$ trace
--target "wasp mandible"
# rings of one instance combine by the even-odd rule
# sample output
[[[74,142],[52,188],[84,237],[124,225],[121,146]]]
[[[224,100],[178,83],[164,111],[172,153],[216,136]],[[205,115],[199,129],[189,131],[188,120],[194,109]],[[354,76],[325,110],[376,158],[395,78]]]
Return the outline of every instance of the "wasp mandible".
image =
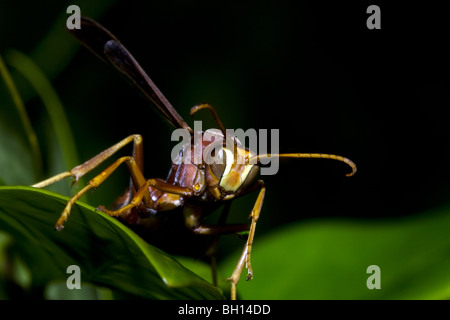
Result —
[[[143,140],[140,134],[131,135],[82,164],[32,186],[42,188],[69,176],[77,180],[95,168],[125,146],[132,143],[133,147],[132,155],[119,158],[103,171],[92,179],[70,199],[56,224],[56,230],[62,230],[76,201],[89,190],[99,187],[120,165],[125,164],[130,172],[130,185],[125,195],[121,197],[117,208],[108,209],[102,206],[97,208],[110,216],[122,218],[127,224],[147,225],[146,217],[182,208],[182,217],[185,227],[195,234],[216,236],[248,232],[246,244],[233,272],[228,280],[231,282],[231,298],[236,300],[236,287],[245,266],[248,272],[246,280],[252,279],[251,254],[256,225],[260,215],[266,190],[264,182],[258,179],[262,159],[273,157],[302,158],[321,158],[337,160],[348,164],[352,170],[347,176],[355,175],[356,165],[349,159],[338,155],[313,153],[267,154],[256,154],[247,148],[235,137],[227,137],[225,128],[213,107],[208,104],[201,104],[191,108],[191,116],[202,109],[210,111],[220,129],[207,129],[202,135],[207,133],[215,139],[194,141],[194,131],[183,119],[155,85],[136,60],[114,35],[98,23],[84,16],[81,20],[81,29],[69,30],[80,42],[102,60],[108,63],[129,79],[154,106],[156,111],[174,127],[186,130],[191,137],[191,148],[180,152],[177,159],[172,159],[172,165],[167,179],[146,179],[143,174],[144,165],[143,154]],[[231,200],[258,190],[258,195],[250,215],[251,224],[226,224],[225,221]],[[224,203],[226,209],[222,212],[217,225],[205,225],[202,218]],[[211,162],[203,157],[199,163],[194,160],[194,150],[199,148],[214,155],[215,161]],[[214,242],[209,253],[214,252],[216,242]],[[215,268],[213,264],[213,279],[215,279]]]

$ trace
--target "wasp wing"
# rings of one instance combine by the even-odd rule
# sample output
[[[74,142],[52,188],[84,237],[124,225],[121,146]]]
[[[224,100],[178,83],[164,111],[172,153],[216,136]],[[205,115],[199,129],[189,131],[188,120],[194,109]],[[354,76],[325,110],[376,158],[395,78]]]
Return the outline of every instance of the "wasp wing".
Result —
[[[86,17],[81,17],[81,29],[69,29],[69,32],[73,34],[78,40],[98,57],[102,60],[110,64],[129,79],[141,92],[144,96],[152,102],[163,117],[172,125],[177,128],[182,128],[187,130],[192,133],[192,130],[175,109],[156,86],[129,51],[124,47],[116,37],[101,25],[93,20]]]

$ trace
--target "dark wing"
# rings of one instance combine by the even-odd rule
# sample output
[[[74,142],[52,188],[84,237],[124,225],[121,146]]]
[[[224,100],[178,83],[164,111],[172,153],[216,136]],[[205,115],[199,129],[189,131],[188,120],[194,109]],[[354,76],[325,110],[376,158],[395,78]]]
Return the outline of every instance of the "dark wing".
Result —
[[[135,86],[153,103],[164,118],[172,125],[177,128],[182,128],[187,130],[192,133],[193,131],[164,96],[135,59],[116,37],[101,25],[93,20],[82,16],[81,21],[81,29],[67,30],[71,33],[85,46],[103,61],[109,63],[134,83]]]

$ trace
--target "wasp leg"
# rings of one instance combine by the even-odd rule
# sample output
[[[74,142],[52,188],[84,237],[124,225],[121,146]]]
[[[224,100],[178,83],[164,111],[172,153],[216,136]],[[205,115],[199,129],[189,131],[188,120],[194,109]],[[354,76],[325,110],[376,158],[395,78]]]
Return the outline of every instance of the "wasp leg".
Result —
[[[131,176],[134,186],[138,190],[145,183],[145,179],[134,158],[130,156],[126,156],[118,159],[105,170],[88,182],[86,186],[78,192],[68,201],[66,206],[57,222],[55,226],[57,230],[63,230],[63,223],[67,220],[73,205],[81,196],[91,189],[96,188],[108,178],[122,163],[126,163],[130,171]],[[150,197],[148,193],[143,195],[145,201],[148,203],[150,202]]]
[[[131,142],[133,142],[133,151],[132,156],[134,159],[137,166],[142,173],[143,171],[143,143],[141,135],[132,135],[124,139],[115,145],[105,150],[91,159],[78,166],[75,167],[69,171],[61,173],[43,181],[37,183],[31,186],[38,188],[42,188],[49,185],[59,181],[67,177],[71,177],[75,178],[75,182],[87,173],[94,169],[120,149]]]
[[[191,196],[195,194],[194,190],[190,189],[191,188],[179,186],[168,183],[161,179],[149,179],[150,182],[149,186],[153,187],[161,191],[168,193],[184,196]]]
[[[231,224],[209,225],[200,225],[200,219],[202,215],[202,208],[199,206],[191,206],[187,203],[185,203],[183,214],[185,219],[185,225],[190,228],[193,233],[203,235],[211,235],[218,236],[228,234],[238,233],[250,230],[250,234],[254,234],[254,226],[252,232],[252,225],[244,224]],[[232,299],[236,300],[236,292],[235,285],[232,285]],[[239,280],[240,274],[242,271],[242,267],[238,275],[236,272],[236,268],[232,275]],[[247,251],[248,244],[248,240],[245,248]]]
[[[200,219],[202,215],[202,208],[199,206],[191,206],[185,202],[183,213],[185,221],[185,224],[193,233],[201,235],[211,235],[220,236],[220,235],[237,233],[247,231],[249,230],[249,224],[234,224],[212,225],[200,225]]]
[[[212,275],[212,282],[214,286],[217,286],[217,267],[215,254],[216,252],[220,235],[216,235],[213,240],[206,252],[205,255],[210,260]],[[227,201],[229,202],[226,202],[219,218],[218,223],[220,225],[224,225],[225,223],[230,210],[232,201]]]
[[[151,182],[151,180],[147,180],[138,190],[134,196],[128,203],[128,204],[116,210],[109,210],[104,207],[105,206],[100,206],[96,209],[100,211],[101,211],[110,216],[114,217],[119,216],[128,210],[138,206],[149,191],[148,187],[150,186]]]
[[[209,104],[199,104],[201,105],[197,105],[191,108],[190,115],[192,116],[197,112],[200,110],[204,109],[208,109],[211,113],[219,128],[222,132],[225,137],[226,135],[226,131],[224,126],[217,114],[214,108]]]
[[[172,185],[160,180],[156,179],[149,179],[142,184],[134,196],[128,204],[117,210],[108,210],[102,206],[97,209],[111,216],[118,216],[130,209],[138,206],[146,196],[149,196],[149,186],[154,188],[168,193],[186,196],[190,196],[194,193],[191,189],[184,187],[176,186]],[[150,202],[146,202],[147,205]]]
[[[242,273],[245,264],[248,271],[247,275],[246,280],[252,279],[253,275],[253,271],[251,265],[251,253],[255,231],[257,221],[258,221],[262,206],[264,198],[265,192],[265,187],[263,181],[259,180],[258,183],[261,188],[254,206],[251,213],[252,223],[251,223],[248,237],[247,242],[242,253],[240,258],[231,276],[228,280],[231,282],[231,299],[236,301],[236,287]]]

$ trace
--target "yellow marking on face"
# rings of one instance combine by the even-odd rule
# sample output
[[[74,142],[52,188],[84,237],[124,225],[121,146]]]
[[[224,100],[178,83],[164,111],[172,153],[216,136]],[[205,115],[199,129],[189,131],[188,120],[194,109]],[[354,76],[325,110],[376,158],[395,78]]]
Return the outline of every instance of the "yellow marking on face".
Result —
[[[249,164],[245,164],[244,160],[249,158],[252,154],[248,151],[243,149],[237,148],[238,153],[236,158],[236,162],[233,154],[229,149],[223,148],[226,153],[226,167],[223,173],[220,181],[220,185],[225,191],[232,192],[236,192],[241,186],[244,182],[253,166],[254,165]]]
[[[225,176],[229,174],[232,166],[234,162],[234,157],[232,152],[226,148],[222,148],[221,151],[225,152],[226,155],[225,160],[226,158],[225,169],[223,173],[222,176]]]

